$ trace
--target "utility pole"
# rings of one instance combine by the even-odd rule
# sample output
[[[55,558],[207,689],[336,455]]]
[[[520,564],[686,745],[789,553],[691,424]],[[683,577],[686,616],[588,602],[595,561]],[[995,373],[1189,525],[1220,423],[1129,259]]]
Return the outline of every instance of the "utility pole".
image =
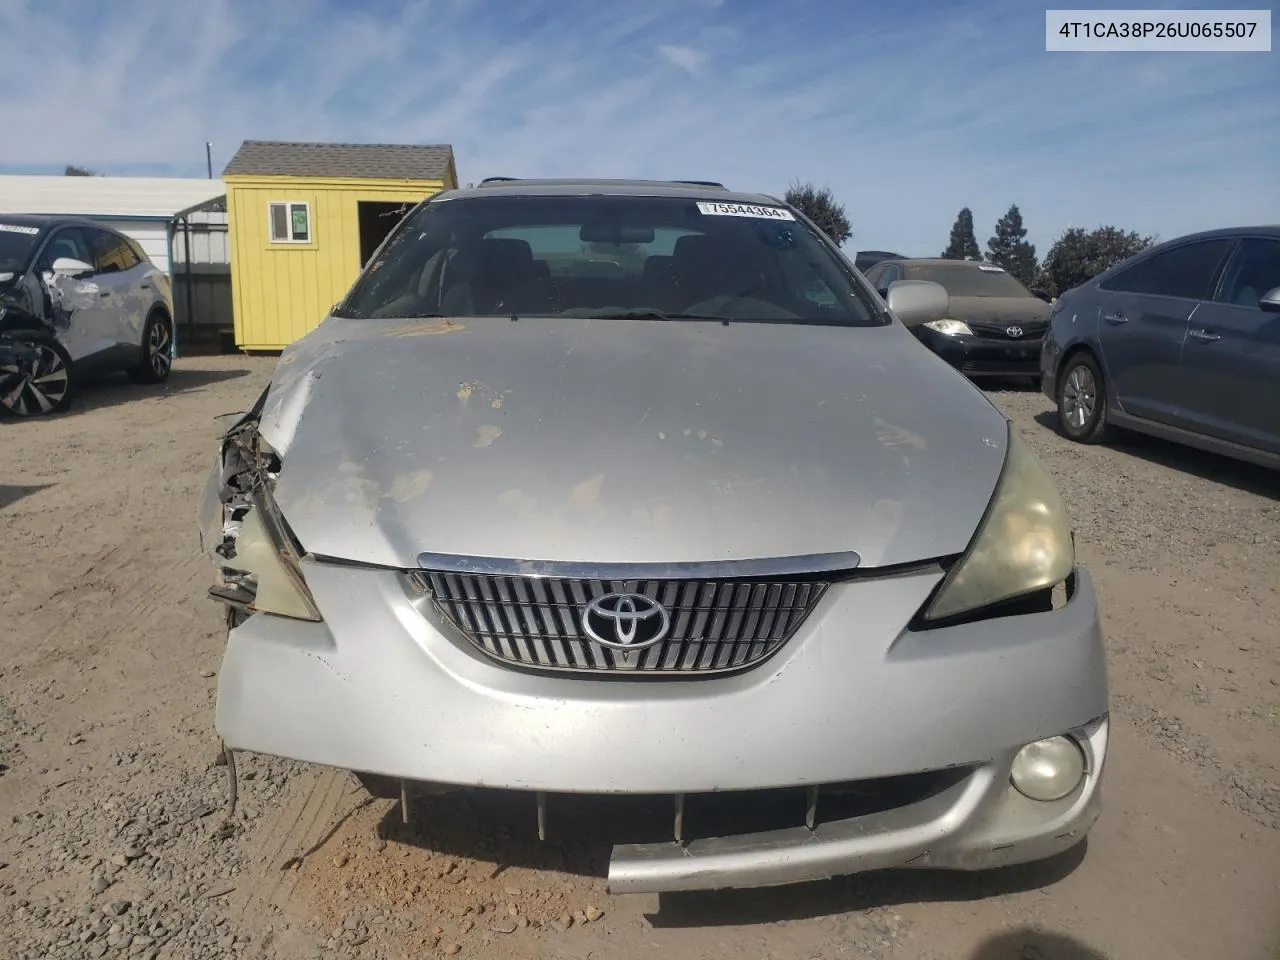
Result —
[[[206,142],[206,154],[208,179],[213,179],[212,161],[211,154],[212,142]]]

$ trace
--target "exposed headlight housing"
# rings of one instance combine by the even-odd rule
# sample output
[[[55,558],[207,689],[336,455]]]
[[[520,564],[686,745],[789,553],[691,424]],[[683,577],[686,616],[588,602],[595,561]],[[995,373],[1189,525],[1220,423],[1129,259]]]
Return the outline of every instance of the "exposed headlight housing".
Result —
[[[953,566],[924,613],[925,621],[949,620],[1062,583],[1071,576],[1076,563],[1068,513],[1054,483],[1015,428],[1009,424],[1007,452],[1004,467],[988,509],[966,554]]]
[[[254,596],[250,605],[253,610],[296,619],[318,621],[322,619],[300,569],[298,552],[291,536],[266,492],[260,490],[255,492],[250,510],[243,516],[239,532],[235,539],[234,556],[226,563],[229,568],[252,575]]]
[[[972,329],[964,322],[956,319],[944,318],[938,320],[926,322],[924,326],[948,336],[972,336]]]

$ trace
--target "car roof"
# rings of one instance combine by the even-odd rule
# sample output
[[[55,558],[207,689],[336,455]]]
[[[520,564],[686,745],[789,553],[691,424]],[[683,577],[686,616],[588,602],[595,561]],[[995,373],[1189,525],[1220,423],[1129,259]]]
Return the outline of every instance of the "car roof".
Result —
[[[493,178],[474,187],[456,189],[437,194],[432,200],[444,200],[496,196],[528,197],[533,196],[611,196],[660,197],[760,205],[783,206],[783,201],[769,195],[734,191],[712,181],[684,181],[617,179],[537,179]]]
[[[1193,241],[1220,238],[1233,238],[1243,236],[1255,236],[1259,235],[1280,238],[1280,225],[1273,224],[1267,225],[1226,227],[1186,234],[1165,240],[1151,248],[1162,247]]]
[[[892,261],[899,264],[940,266],[942,265],[978,268],[983,266],[989,270],[994,267],[1002,269],[999,265],[986,261],[953,259],[949,258],[901,258]]]

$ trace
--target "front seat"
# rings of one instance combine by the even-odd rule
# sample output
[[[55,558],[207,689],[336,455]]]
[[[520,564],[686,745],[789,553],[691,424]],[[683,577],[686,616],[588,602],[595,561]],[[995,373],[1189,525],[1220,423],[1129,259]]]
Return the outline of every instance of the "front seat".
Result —
[[[687,300],[686,306],[708,299],[758,296],[765,283],[764,273],[754,252],[720,238],[701,235],[680,237],[673,250],[672,265],[676,281]]]
[[[513,238],[484,239],[478,246],[473,294],[477,312],[483,314],[534,312],[538,310],[539,276],[529,243]]]

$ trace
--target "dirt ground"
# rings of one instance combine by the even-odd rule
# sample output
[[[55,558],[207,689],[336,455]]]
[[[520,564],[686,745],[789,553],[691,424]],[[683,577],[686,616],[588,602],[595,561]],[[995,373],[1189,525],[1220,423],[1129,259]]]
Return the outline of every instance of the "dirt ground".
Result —
[[[1280,957],[1280,475],[1139,437],[1099,449],[1070,445],[1056,435],[1049,401],[1026,389],[993,393],[1056,476],[1074,517],[1079,554],[1098,584],[1110,654],[1114,735],[1104,813],[1086,847],[1052,863],[982,876],[891,873],[798,887],[727,894],[611,897],[604,892],[600,852],[581,845],[528,846],[501,822],[453,800],[432,802],[427,828],[407,830],[391,801],[368,801],[345,774],[259,757],[240,757],[240,812],[224,820],[227,785],[211,721],[224,632],[219,608],[203,597],[212,571],[199,554],[194,514],[222,415],[246,408],[269,378],[273,359],[217,357],[182,359],[160,390],[113,381],[89,388],[70,414],[36,421],[0,420],[0,524],[7,558],[0,588],[0,919],[0,960],[60,958],[421,958],[441,956],[544,958],[702,957],[1016,960],[1275,960]]]

